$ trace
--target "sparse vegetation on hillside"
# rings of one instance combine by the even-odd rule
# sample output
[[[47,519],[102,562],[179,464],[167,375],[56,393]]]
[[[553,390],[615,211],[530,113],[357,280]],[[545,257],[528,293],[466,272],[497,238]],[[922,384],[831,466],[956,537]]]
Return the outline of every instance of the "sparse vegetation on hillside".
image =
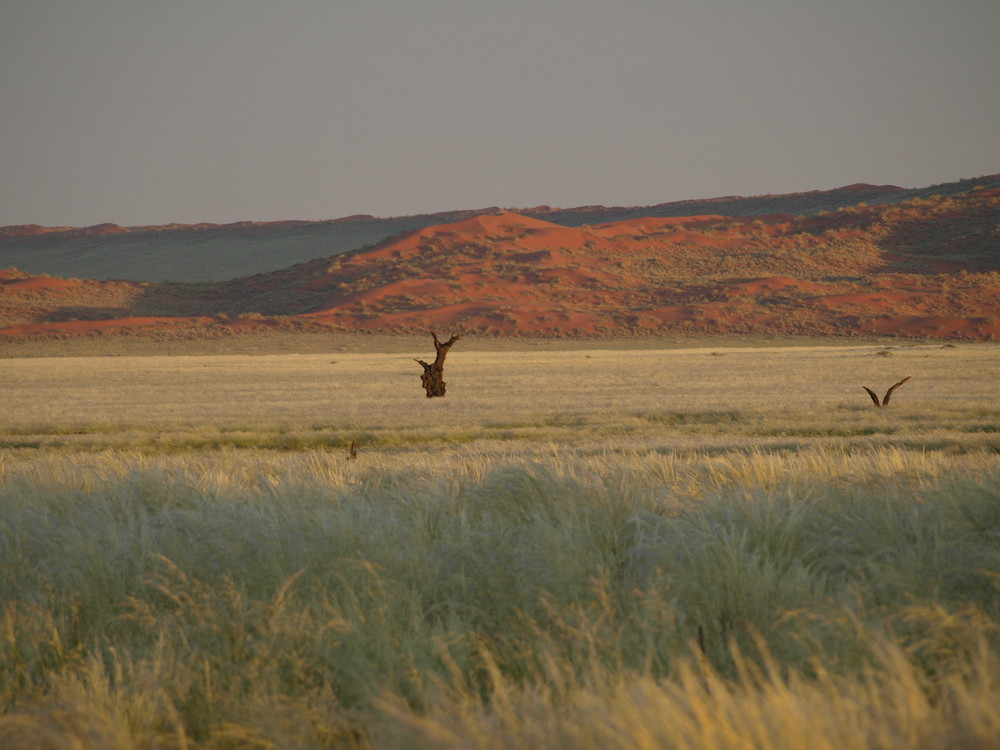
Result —
[[[950,196],[919,197],[891,205],[857,205],[814,215],[731,218],[715,214],[674,219],[652,217],[576,229],[515,214],[473,216],[461,222],[430,227],[373,246],[215,285],[43,280],[18,272],[1,272],[0,336],[89,335],[114,332],[113,319],[145,319],[120,324],[134,335],[211,336],[259,329],[366,331],[414,333],[443,328],[492,336],[638,336],[738,334],[848,336],[883,335],[984,340],[1000,337],[995,301],[1000,292],[999,237],[1000,190],[981,189]]]

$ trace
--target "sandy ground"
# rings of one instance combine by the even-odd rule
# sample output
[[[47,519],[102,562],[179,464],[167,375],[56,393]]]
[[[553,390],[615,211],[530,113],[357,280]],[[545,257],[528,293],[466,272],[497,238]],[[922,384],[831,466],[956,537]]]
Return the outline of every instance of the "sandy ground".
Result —
[[[426,350],[430,356],[435,352],[430,335],[399,335],[332,333],[301,333],[273,331],[248,333],[228,337],[159,341],[122,336],[6,341],[0,340],[0,358],[107,356],[215,355],[224,354],[265,355],[286,353],[305,354],[329,352],[376,353],[400,353]],[[554,351],[608,349],[640,350],[793,346],[849,346],[861,344],[873,344],[895,347],[912,346],[927,342],[915,339],[899,339],[888,337],[791,337],[735,336],[612,338],[509,338],[467,335],[456,346],[456,351]],[[450,335],[446,330],[439,335]]]

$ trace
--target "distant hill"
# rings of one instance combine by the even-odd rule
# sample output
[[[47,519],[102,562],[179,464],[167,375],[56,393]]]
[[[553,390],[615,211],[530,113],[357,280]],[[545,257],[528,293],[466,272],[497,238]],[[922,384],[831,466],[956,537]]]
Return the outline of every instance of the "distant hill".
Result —
[[[219,281],[286,268],[291,265],[366,247],[406,232],[486,214],[500,214],[501,208],[491,208],[389,218],[355,216],[326,221],[243,222],[221,225],[213,224],[125,227],[105,223],[86,228],[25,226],[0,227],[0,268],[15,268],[25,272],[72,278],[191,282]],[[522,215],[569,227],[613,222],[642,217],[670,217],[711,214],[740,217],[783,213],[808,217],[865,202],[871,204],[894,204],[921,197],[960,195],[979,185],[985,189],[1000,188],[1000,174],[917,189],[858,184],[831,190],[789,194],[692,200],[639,207],[603,207],[551,208],[546,206],[513,210]]]
[[[934,193],[872,205],[861,202],[837,210],[734,217],[717,212],[681,216],[638,216],[576,226],[550,221],[554,211],[536,208],[526,214],[493,210],[415,229],[376,244],[218,283],[164,283],[53,278],[19,271],[0,272],[0,337],[77,336],[114,333],[159,338],[226,336],[260,330],[405,332],[447,331],[492,336],[591,337],[732,334],[838,336],[876,335],[979,340],[1000,339],[1000,189],[982,180],[947,195]],[[854,186],[823,194],[882,191],[896,199],[900,189]],[[576,209],[591,216],[625,209]],[[128,235],[107,226],[95,237]],[[718,208],[730,205],[722,199],[697,205]],[[273,231],[289,231],[309,225],[291,225]]]

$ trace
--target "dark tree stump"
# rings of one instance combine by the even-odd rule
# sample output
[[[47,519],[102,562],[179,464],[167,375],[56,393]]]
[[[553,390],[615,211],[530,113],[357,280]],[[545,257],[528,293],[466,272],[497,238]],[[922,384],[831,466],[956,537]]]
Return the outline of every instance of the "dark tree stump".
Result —
[[[414,359],[424,368],[421,377],[421,382],[426,392],[426,398],[446,396],[446,384],[443,378],[443,365],[448,352],[453,344],[460,339],[461,335],[454,335],[447,341],[443,343],[439,341],[436,333],[432,333],[437,356],[432,364],[419,359]]]

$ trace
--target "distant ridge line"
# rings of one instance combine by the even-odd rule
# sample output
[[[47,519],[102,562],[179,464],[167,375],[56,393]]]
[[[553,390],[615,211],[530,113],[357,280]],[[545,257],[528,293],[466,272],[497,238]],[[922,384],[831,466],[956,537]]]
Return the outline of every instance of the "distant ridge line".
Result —
[[[642,216],[681,216],[714,213],[737,217],[761,215],[757,208],[761,204],[774,203],[781,204],[801,202],[806,210],[801,215],[809,216],[833,208],[816,208],[816,198],[829,197],[834,208],[856,205],[860,196],[885,198],[884,203],[894,203],[932,195],[948,195],[966,192],[973,185],[982,184],[984,188],[1000,187],[1000,173],[918,188],[908,188],[887,184],[854,183],[833,189],[746,196],[734,195],[684,200],[637,206],[609,206],[593,204],[570,207],[553,207],[549,205],[504,208],[493,206],[476,209],[459,209],[437,212],[383,217],[370,214],[354,214],[337,218],[263,221],[249,220],[226,222],[171,223],[156,225],[123,225],[107,222],[86,226],[49,226],[30,224],[0,226],[0,237],[73,232],[97,235],[136,231],[168,231],[180,229],[285,228],[356,222],[362,223],[423,218],[431,219],[427,226],[477,215],[511,212],[573,226],[557,219],[567,219],[583,214],[608,212],[628,214],[627,219]],[[719,205],[732,207],[735,212],[719,211]],[[785,209],[762,213],[789,213]],[[702,210],[702,206],[711,206],[713,211]]]
[[[0,268],[15,268],[30,273],[96,279],[112,278],[136,281],[202,282],[219,281],[273,271],[295,264],[363,248],[407,232],[487,214],[496,214],[508,211],[571,228],[636,219],[716,214],[735,218],[783,215],[810,217],[863,203],[871,205],[894,204],[920,197],[956,195],[977,188],[1000,188],[1000,173],[922,188],[907,189],[894,186],[856,183],[831,190],[743,197],[731,196],[630,207],[582,206],[570,208],[535,207],[503,209],[496,206],[384,218],[363,214],[320,220],[242,221],[220,224],[210,222],[123,227],[109,222],[85,227],[47,227],[31,224],[0,227]]]

